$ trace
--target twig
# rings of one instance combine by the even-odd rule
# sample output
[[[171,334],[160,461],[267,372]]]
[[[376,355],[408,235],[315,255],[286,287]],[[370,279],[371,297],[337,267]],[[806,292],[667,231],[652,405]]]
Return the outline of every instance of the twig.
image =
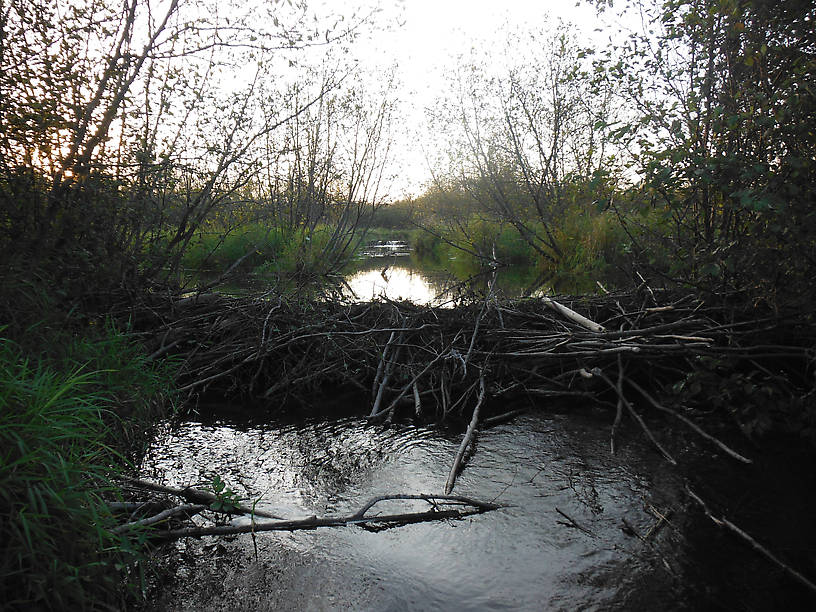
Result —
[[[684,423],[701,436],[715,444],[727,454],[737,460],[747,464],[753,463],[751,460],[738,453],[713,436],[709,434],[692,421],[683,415],[660,404],[637,383],[630,380],[629,383],[634,388],[648,401],[657,409],[670,414]]]
[[[555,510],[570,523],[561,523],[567,526],[575,528],[589,535],[594,538],[598,537],[595,533],[577,523],[574,519],[556,507]]]
[[[617,356],[618,370],[618,377],[616,389],[618,396],[615,418],[613,422],[610,434],[610,450],[612,455],[615,456],[615,434],[622,418],[623,410],[623,395],[622,388],[624,373],[624,369],[620,355]]]
[[[418,386],[415,381],[412,386],[414,398],[415,414],[417,417],[421,416],[422,412],[421,395]]]
[[[476,318],[468,350],[463,360],[463,380],[467,375],[467,365],[473,352],[474,347],[480,324],[483,316],[486,310],[494,290],[494,286],[497,276],[495,270],[489,283],[487,293],[483,304]]]
[[[783,562],[778,557],[748,534],[726,518],[724,517],[716,518],[702,499],[686,484],[686,490],[690,497],[696,501],[702,508],[704,512],[717,526],[726,528],[746,541],[756,550],[764,556],[789,574],[813,592],[816,592],[816,584],[799,572]]]
[[[175,495],[195,504],[204,504],[208,506],[219,501],[219,497],[208,491],[189,487],[182,489],[167,486],[140,479],[121,476],[120,479],[131,485],[139,488],[167,494]],[[258,510],[241,504],[233,505],[230,513],[239,514],[248,514],[266,518],[281,519],[282,517],[262,510]]]
[[[379,361],[372,385],[371,394],[372,398],[376,397],[379,382],[384,371],[387,361],[387,355],[396,336],[396,330],[390,332],[389,338],[386,343]]]
[[[621,391],[618,396],[632,415],[640,425],[644,432],[651,441],[668,462],[677,466],[677,462],[659,442],[652,433],[641,416],[637,413],[632,405]],[[618,392],[617,386],[602,372],[597,373],[614,391]]]
[[[415,376],[401,389],[397,396],[386,409],[375,413],[373,410],[368,419],[372,419],[390,413],[395,407],[399,401],[407,392],[433,365],[446,356],[451,346],[455,343],[459,336],[458,333],[445,352],[440,353],[430,362]]]
[[[453,488],[464,457],[464,455],[474,436],[479,417],[479,413],[485,396],[485,388],[484,373],[481,372],[479,382],[480,386],[480,390],[477,402],[474,408],[471,420],[464,437],[459,447],[449,474],[445,487],[445,495],[450,494]]]
[[[209,505],[195,504],[184,504],[163,511],[153,516],[123,524],[115,528],[111,529],[111,533],[118,534],[140,527],[145,527],[157,524],[179,514],[183,514],[187,516],[191,516],[209,508]]]

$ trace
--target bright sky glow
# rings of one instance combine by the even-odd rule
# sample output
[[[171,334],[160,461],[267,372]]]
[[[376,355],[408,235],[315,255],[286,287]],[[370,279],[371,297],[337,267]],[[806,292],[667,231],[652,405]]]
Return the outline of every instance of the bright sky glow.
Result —
[[[382,0],[380,20],[392,26],[385,31],[375,31],[356,44],[354,52],[362,68],[376,70],[394,67],[399,85],[400,115],[394,127],[395,146],[392,153],[393,169],[396,177],[388,192],[391,198],[419,195],[430,178],[426,155],[434,140],[427,122],[425,111],[450,88],[450,74],[474,51],[503,49],[508,33],[555,24],[559,19],[572,24],[581,32],[582,39],[602,44],[607,35],[596,32],[599,24],[595,9],[586,3],[576,5],[574,0]]]

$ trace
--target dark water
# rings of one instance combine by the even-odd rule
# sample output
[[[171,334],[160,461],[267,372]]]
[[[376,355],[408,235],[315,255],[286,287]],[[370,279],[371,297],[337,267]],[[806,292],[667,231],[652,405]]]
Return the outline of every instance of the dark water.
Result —
[[[161,588],[157,609],[541,610],[612,609],[692,609],[694,600],[684,579],[687,560],[682,507],[682,478],[635,437],[626,443],[616,458],[608,454],[608,428],[592,416],[527,416],[481,433],[476,451],[457,483],[455,492],[507,504],[502,509],[461,520],[410,525],[377,532],[352,527],[257,535],[257,558],[251,535],[176,544],[176,579]],[[373,496],[390,493],[441,493],[461,434],[416,426],[372,426],[357,418],[338,421],[244,427],[224,424],[186,423],[159,436],[144,463],[145,474],[175,485],[205,484],[217,473],[243,496],[264,501],[258,505],[287,517],[349,513]],[[675,518],[644,542],[625,532],[626,523],[643,536],[658,522],[650,507]],[[561,510],[590,533],[568,526]],[[405,511],[405,505],[382,510]]]

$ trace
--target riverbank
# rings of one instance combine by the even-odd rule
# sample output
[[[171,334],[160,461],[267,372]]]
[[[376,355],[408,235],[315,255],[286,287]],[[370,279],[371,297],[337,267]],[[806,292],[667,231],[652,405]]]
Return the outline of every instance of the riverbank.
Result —
[[[325,225],[295,230],[257,223],[251,223],[232,229],[202,231],[196,234],[182,260],[184,269],[199,274],[204,271],[213,279],[229,269],[231,278],[253,275],[266,280],[267,284],[277,284],[284,290],[298,283],[298,277],[307,276],[315,280],[327,274],[353,274],[369,244],[389,240],[403,241],[409,245],[413,267],[429,271],[448,270],[461,281],[480,275],[488,263],[508,270],[520,277],[515,282],[534,291],[542,285],[557,287],[559,291],[576,294],[597,292],[596,280],[611,289],[628,281],[628,265],[625,252],[627,240],[609,214],[570,217],[565,223],[563,240],[564,252],[557,263],[546,259],[510,225],[474,217],[453,228],[443,224],[416,227],[409,225],[394,227],[361,227],[349,232],[339,244],[331,241],[338,227]]]
[[[143,546],[143,533],[115,534],[110,530],[118,521],[109,504],[124,498],[117,476],[132,467],[143,451],[155,423],[168,415],[173,394],[172,367],[150,360],[138,341],[109,322],[68,316],[56,327],[53,322],[29,329],[20,342],[6,336],[13,330],[3,329],[0,339],[0,447],[4,448],[0,465],[0,538],[4,542],[0,566],[0,607],[5,610],[58,609],[97,609],[101,606],[123,607],[127,601],[138,600]]]

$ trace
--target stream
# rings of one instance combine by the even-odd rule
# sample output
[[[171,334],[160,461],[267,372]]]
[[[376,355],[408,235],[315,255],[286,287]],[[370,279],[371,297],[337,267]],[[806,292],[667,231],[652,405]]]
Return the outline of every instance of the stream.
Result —
[[[714,453],[697,435],[669,423],[651,423],[681,466],[672,467],[655,451],[635,424],[628,422],[618,431],[616,456],[609,452],[610,411],[573,404],[545,407],[479,432],[473,453],[457,481],[454,493],[501,504],[501,509],[457,520],[436,521],[375,530],[356,526],[184,540],[156,550],[159,571],[149,579],[149,610],[756,610],[797,609],[812,596],[744,543],[715,526],[686,495],[686,480],[705,486],[703,494],[809,574],[816,573],[816,538],[810,525],[816,498],[816,478],[810,464],[781,444],[750,469]],[[201,414],[160,427],[140,466],[143,477],[172,486],[208,487],[216,475],[250,504],[290,519],[353,513],[372,497],[389,494],[441,494],[465,427],[462,422],[431,426],[412,423],[374,425],[359,417],[369,406],[345,406],[343,398],[314,398],[322,416],[310,419],[283,415],[250,418],[240,405],[201,406]],[[382,259],[363,263],[346,278],[350,299],[389,298],[436,304],[447,277],[412,267],[406,257],[385,264]],[[380,512],[408,512],[428,509],[424,502],[389,502]],[[503,288],[508,295],[518,291],[519,283]]]
[[[683,586],[688,560],[681,515],[683,480],[637,437],[626,441],[616,458],[608,453],[608,424],[592,414],[527,415],[480,433],[476,452],[457,482],[455,492],[504,504],[502,509],[459,520],[413,524],[376,532],[354,526],[288,533],[264,533],[248,536],[176,543],[175,576],[163,588],[155,609],[193,610],[336,609],[373,610],[484,610],[685,609],[693,600]],[[245,498],[264,500],[256,506],[290,518],[353,512],[371,497],[391,493],[441,493],[462,432],[414,425],[368,425],[364,419],[344,418],[309,422],[252,424],[189,421],[160,432],[142,465],[144,475],[172,485],[206,484],[217,474]],[[646,543],[626,532],[626,523],[642,535],[660,523],[649,508],[679,516],[670,527],[660,526]],[[586,531],[568,525],[565,514]]]

